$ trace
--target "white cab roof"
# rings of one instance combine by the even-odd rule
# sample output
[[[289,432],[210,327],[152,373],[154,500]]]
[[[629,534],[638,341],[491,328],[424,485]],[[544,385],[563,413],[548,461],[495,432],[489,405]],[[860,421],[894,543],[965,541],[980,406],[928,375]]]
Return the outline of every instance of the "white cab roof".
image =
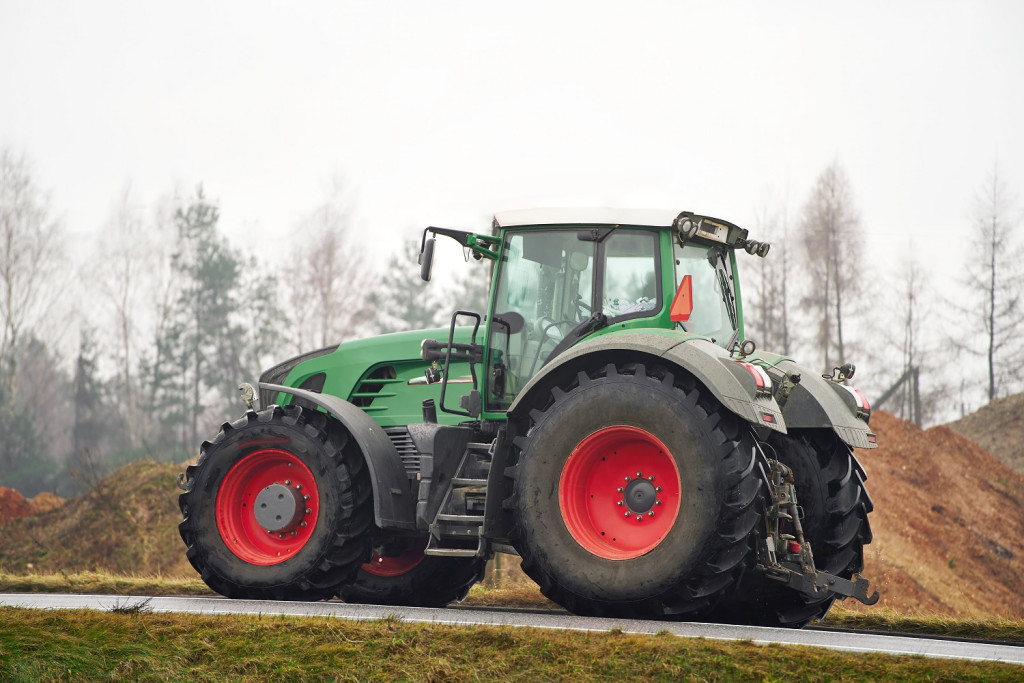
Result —
[[[659,209],[623,209],[592,207],[588,208],[545,208],[516,210],[497,213],[493,216],[499,226],[506,227],[540,225],[584,224],[589,225],[626,225],[668,227],[681,212],[677,210]]]

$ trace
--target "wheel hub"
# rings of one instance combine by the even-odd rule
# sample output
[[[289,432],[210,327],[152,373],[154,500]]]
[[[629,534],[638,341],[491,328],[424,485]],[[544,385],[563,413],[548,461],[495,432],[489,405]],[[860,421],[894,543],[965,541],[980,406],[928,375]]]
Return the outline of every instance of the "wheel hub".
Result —
[[[302,519],[305,509],[305,503],[299,490],[279,483],[272,483],[261,490],[254,501],[253,510],[258,524],[269,532],[286,532],[295,528]]]
[[[634,479],[625,487],[624,496],[625,506],[632,512],[638,514],[644,514],[650,511],[654,507],[657,496],[654,484],[649,479]]]
[[[681,480],[677,465],[670,451],[655,435],[641,428],[627,425],[614,425],[596,430],[582,440],[567,458],[559,480],[559,505],[567,531],[585,549],[597,557],[613,560],[626,560],[639,557],[655,549],[670,533],[680,512]]]

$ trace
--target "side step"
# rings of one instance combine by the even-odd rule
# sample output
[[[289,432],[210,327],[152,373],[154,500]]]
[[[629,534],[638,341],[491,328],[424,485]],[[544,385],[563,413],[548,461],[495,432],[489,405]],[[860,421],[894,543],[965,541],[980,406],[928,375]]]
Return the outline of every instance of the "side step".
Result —
[[[439,548],[429,548],[425,550],[425,554],[432,556],[455,557],[474,557],[478,555],[478,549],[467,549]]]
[[[482,532],[485,519],[484,514],[465,514],[481,512],[486,503],[485,491],[489,481],[480,475],[489,472],[489,458],[491,443],[470,442],[466,446],[456,476],[451,479],[451,484],[430,527],[431,535],[424,554],[434,556],[459,557],[477,557],[485,554],[486,549]],[[469,507],[467,496],[473,496],[477,507]],[[464,545],[475,541],[476,548],[469,548]],[[457,547],[439,547],[442,542]]]

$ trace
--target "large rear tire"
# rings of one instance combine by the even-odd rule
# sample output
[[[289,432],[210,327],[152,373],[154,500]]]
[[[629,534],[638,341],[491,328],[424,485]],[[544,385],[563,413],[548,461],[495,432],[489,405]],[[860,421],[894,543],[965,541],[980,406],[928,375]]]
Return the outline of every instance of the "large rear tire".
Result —
[[[187,491],[178,497],[183,520],[178,527],[192,565],[211,589],[230,598],[297,600],[329,599],[369,559],[372,518],[371,486],[361,451],[346,431],[322,413],[304,410],[297,406],[273,406],[257,413],[252,411],[233,423],[225,423],[216,438],[203,444],[198,462],[186,470]]]
[[[552,390],[550,404],[532,410],[529,433],[515,441],[520,456],[513,470],[514,486],[511,502],[515,522],[511,540],[523,559],[522,568],[551,600],[578,614],[636,618],[682,619],[707,606],[730,587],[751,552],[751,533],[759,518],[755,505],[761,488],[752,441],[738,420],[689,377],[676,377],[664,367],[629,364],[580,373],[570,385]]]
[[[778,459],[793,470],[798,502],[804,512],[802,523],[805,538],[810,542],[817,569],[848,579],[864,568],[864,548],[873,538],[867,516],[874,507],[863,483],[866,478],[848,446],[831,433],[822,431],[795,436],[773,434],[768,443]],[[726,597],[707,617],[713,621],[799,628],[811,621],[824,618],[835,599],[835,595],[809,596],[753,571],[743,577],[735,593]]]
[[[360,567],[353,582],[343,585],[339,594],[345,602],[401,606],[440,607],[463,599],[471,587],[483,577],[485,561],[479,558],[451,558],[425,555],[426,539],[408,544],[385,546],[375,550],[371,560]]]

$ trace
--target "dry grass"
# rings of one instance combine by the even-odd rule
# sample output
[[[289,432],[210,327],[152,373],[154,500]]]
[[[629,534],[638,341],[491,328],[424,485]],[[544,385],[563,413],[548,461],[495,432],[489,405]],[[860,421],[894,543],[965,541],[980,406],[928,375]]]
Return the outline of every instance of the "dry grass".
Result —
[[[198,577],[191,579],[171,578],[160,576],[129,576],[113,575],[97,572],[64,573],[60,574],[42,573],[17,574],[0,571],[0,592],[76,593],[83,594],[89,593],[123,595],[215,595]]]

